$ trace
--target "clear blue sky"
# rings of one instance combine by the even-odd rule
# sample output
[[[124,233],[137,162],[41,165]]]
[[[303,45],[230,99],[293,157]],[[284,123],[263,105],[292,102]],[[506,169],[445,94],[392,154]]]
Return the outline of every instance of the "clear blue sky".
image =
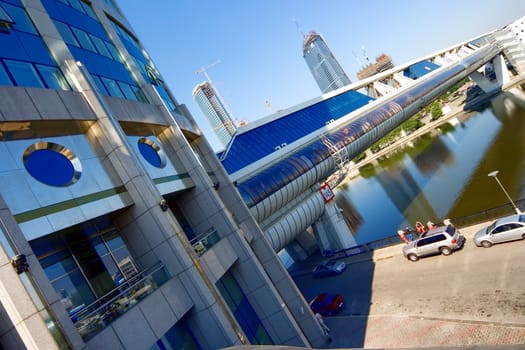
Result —
[[[200,69],[219,62],[208,69],[208,73],[236,120],[250,122],[271,114],[264,101],[268,100],[274,110],[285,109],[320,95],[320,91],[302,56],[302,35],[313,29],[320,33],[352,81],[357,81],[356,73],[365,62],[364,51],[371,61],[381,53],[389,54],[395,64],[400,64],[506,25],[525,15],[525,0],[378,0],[374,1],[340,0],[156,0],[120,0],[119,4],[125,15],[179,103],[185,103],[216,152],[222,148],[192,97],[192,88],[205,80],[204,75],[195,73]]]

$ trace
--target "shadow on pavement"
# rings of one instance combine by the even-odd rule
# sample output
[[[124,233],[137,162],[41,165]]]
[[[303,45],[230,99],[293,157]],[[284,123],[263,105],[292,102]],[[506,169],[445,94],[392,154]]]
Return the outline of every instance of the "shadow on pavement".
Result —
[[[370,309],[375,264],[371,257],[371,253],[365,253],[345,259],[338,259],[347,263],[347,268],[341,275],[314,278],[311,271],[320,262],[326,258],[319,253],[302,262],[295,262],[288,270],[293,279],[307,301],[311,301],[316,296],[321,293],[326,292],[341,294],[344,298],[344,305],[342,309],[337,315],[324,317],[325,322],[331,329],[332,341],[326,343],[325,348],[337,348],[341,347],[364,348],[369,311]]]

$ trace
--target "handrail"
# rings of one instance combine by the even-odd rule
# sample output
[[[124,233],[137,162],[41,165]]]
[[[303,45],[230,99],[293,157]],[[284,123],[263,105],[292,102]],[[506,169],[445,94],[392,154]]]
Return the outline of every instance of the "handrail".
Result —
[[[167,279],[167,275],[161,280],[157,280],[152,276],[156,273],[164,269],[165,265],[159,261],[154,265],[140,272],[121,285],[115,288],[100,298],[78,311],[70,315],[71,318],[82,337],[86,339],[90,337],[105,327],[109,323],[113,321],[146,296],[152,293],[161,284]]]
[[[373,250],[401,243],[403,242],[397,235],[393,235],[384,238],[356,246],[335,251],[327,251],[323,252],[323,255],[328,258],[335,259],[340,259],[356,255],[373,251]],[[514,213],[513,207],[509,204],[505,204],[497,207],[492,208],[479,212],[464,216],[449,219],[454,225],[459,228],[488,221],[493,220],[506,215],[510,215]],[[525,199],[522,199],[515,201],[516,205],[523,211],[525,207]]]
[[[221,238],[218,233],[218,232],[215,228],[211,228],[211,229],[202,234],[197,236],[190,240],[190,244],[193,248],[196,254],[200,256],[220,240]]]

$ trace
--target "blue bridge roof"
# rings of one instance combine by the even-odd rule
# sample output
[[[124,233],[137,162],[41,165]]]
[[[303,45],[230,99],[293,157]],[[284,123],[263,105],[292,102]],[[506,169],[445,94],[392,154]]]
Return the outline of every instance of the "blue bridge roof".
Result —
[[[369,103],[373,98],[354,90],[348,90],[296,109],[289,113],[281,116],[277,113],[275,118],[255,127],[247,127],[239,129],[230,142],[226,150],[217,155],[229,174],[234,173],[287,145],[321,128],[331,121],[339,119]],[[417,79],[440,67],[438,65],[429,61],[421,61],[405,69],[403,74],[413,79]]]
[[[369,103],[373,98],[359,92],[351,90],[312,104],[283,116],[270,121],[259,127],[241,131],[235,134],[221,160],[228,173],[233,173],[276,151],[280,147],[293,142],[321,128],[332,120],[336,120]]]

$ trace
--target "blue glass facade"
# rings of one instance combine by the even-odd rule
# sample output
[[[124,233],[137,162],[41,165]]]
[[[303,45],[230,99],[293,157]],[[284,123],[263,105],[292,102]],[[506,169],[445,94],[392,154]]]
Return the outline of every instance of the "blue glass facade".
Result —
[[[439,68],[440,66],[432,62],[428,61],[422,61],[412,65],[403,71],[403,75],[412,79],[417,79]]]
[[[0,33],[0,85],[6,85],[58,89],[69,90],[70,88],[59,69],[57,64],[51,56],[46,46],[19,0],[2,0],[0,3],[0,8],[15,22],[9,31]]]
[[[231,272],[226,272],[216,284],[222,296],[244,332],[251,344],[274,344],[254,309],[238,284]]]
[[[266,124],[262,127],[256,128],[240,134],[235,135],[227,151],[223,156],[222,162],[228,173],[233,173],[276,151],[276,147],[281,147],[282,143],[289,144],[325,126],[327,122],[338,119],[367,104],[374,99],[370,97],[355,91],[348,91],[314,104]]]
[[[242,229],[237,229],[231,215],[246,212],[237,206],[241,198],[219,198],[205,173],[222,184],[227,178],[216,158],[204,158],[212,151],[194,126],[189,110],[183,105],[178,105],[123,16],[107,4],[114,4],[113,0],[0,0],[0,83],[3,102],[0,106],[0,177],[3,185],[0,191],[1,217],[10,220],[2,232],[26,243],[24,253],[37,258],[26,272],[39,277],[35,282],[44,292],[41,297],[17,283],[9,284],[9,295],[35,298],[21,324],[18,315],[0,342],[18,349],[44,339],[40,347],[55,348],[52,337],[56,334],[58,348],[84,348],[108,343],[120,348],[185,349],[216,348],[237,344],[239,339],[264,344],[285,340],[290,345],[307,345],[302,329],[282,303],[289,300],[308,308],[290,279],[280,279],[279,287],[287,293],[279,293],[269,280],[270,274],[264,267],[279,261],[273,254],[261,261],[256,254],[265,254],[248,246],[217,248],[226,277],[220,283],[225,298],[217,298],[215,281],[222,276],[200,268],[225,233],[242,237]],[[196,258],[184,247],[204,240],[208,251]],[[192,262],[196,268],[181,268],[181,262]],[[178,154],[166,157],[162,148]],[[162,101],[175,113],[167,113]],[[48,324],[48,317],[56,321],[56,326]],[[176,218],[161,213],[169,210]],[[32,315],[40,313],[43,317],[37,320]],[[16,337],[17,329],[27,330]],[[259,229],[251,234],[263,235]],[[268,309],[256,308],[263,303]],[[12,346],[12,339],[21,345]]]
[[[175,111],[177,107],[170,95],[164,82],[150,60],[146,55],[144,50],[139,46],[138,42],[131,34],[118,24],[114,22],[111,23],[119,36],[127,51],[131,55],[144,79],[152,84],[155,88],[160,96],[171,111]]]
[[[42,2],[53,22],[66,43],[75,60],[80,61],[87,69],[103,95],[139,101],[145,101],[144,95],[124,64],[120,55],[89,5],[79,0],[43,0]]]

